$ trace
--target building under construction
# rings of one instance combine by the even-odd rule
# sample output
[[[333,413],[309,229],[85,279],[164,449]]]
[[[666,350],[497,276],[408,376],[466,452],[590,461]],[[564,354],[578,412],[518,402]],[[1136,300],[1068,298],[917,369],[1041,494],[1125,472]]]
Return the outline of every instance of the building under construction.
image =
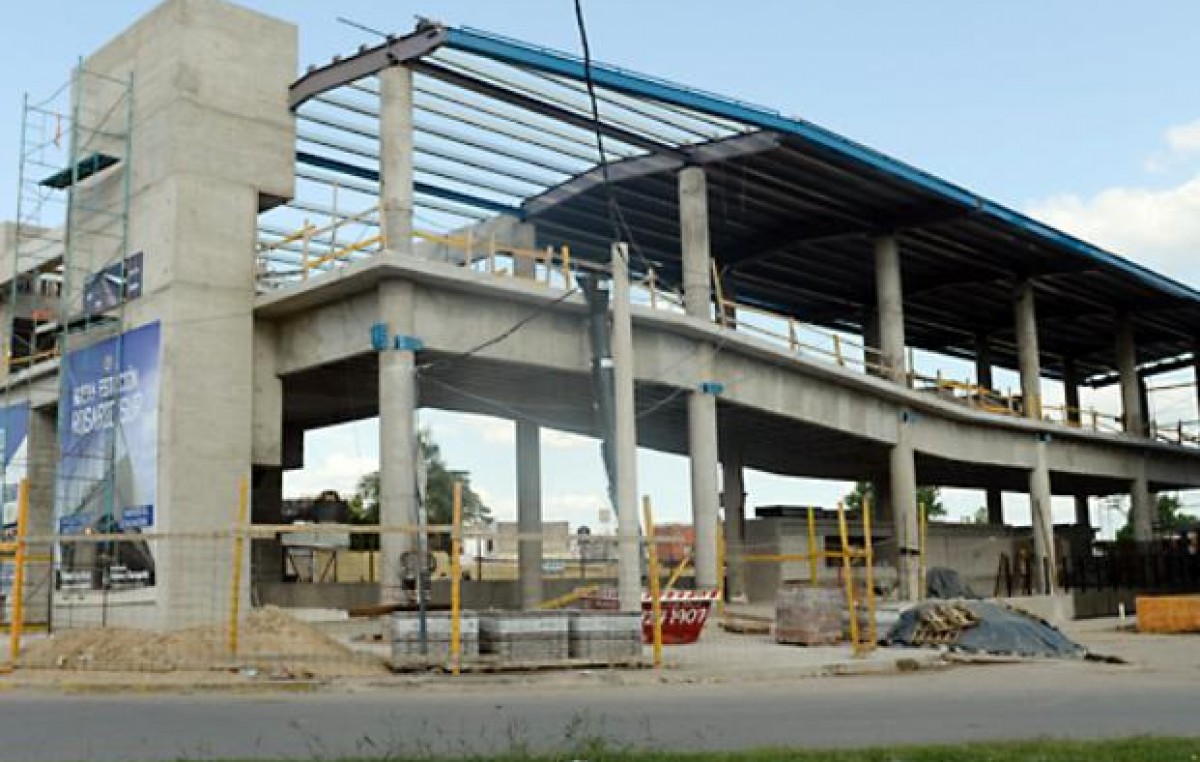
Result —
[[[25,105],[18,216],[0,240],[7,312],[5,505],[28,479],[29,533],[58,537],[56,589],[82,597],[120,582],[131,604],[105,616],[162,627],[187,624],[246,591],[213,580],[240,564],[233,546],[128,541],[97,577],[99,548],[64,541],[91,531],[196,536],[237,526],[239,484],[249,483],[249,522],[281,523],[283,471],[303,466],[305,430],[379,416],[381,524],[412,528],[420,523],[415,415],[418,407],[487,414],[516,420],[520,599],[527,607],[543,601],[539,429],[546,427],[604,438],[617,523],[618,580],[623,607],[640,606],[638,445],[689,458],[696,586],[718,587],[723,533],[731,593],[745,585],[740,555],[745,543],[743,471],[871,482],[903,597],[919,595],[917,485],[986,489],[989,521],[1003,524],[1002,492],[1030,494],[1033,590],[1053,593],[1060,578],[1050,497],[1075,496],[1085,525],[1089,496],[1130,495],[1136,536],[1151,537],[1155,492],[1200,487],[1196,425],[1149,420],[1145,379],[1196,364],[1200,292],[816,125],[734,99],[471,29],[428,23],[306,70],[300,77],[295,26],[218,0],[168,0],[79,64],[64,90]],[[383,534],[378,595],[385,603],[403,595],[401,559],[416,535]],[[1120,410],[1082,409],[1079,388],[1119,385]],[[278,547],[256,542],[252,584],[276,581]],[[936,370],[938,357],[973,363],[974,378],[953,382]],[[1019,372],[1019,390],[995,389],[993,368]],[[1066,404],[1047,404],[1041,385],[1062,384]]]

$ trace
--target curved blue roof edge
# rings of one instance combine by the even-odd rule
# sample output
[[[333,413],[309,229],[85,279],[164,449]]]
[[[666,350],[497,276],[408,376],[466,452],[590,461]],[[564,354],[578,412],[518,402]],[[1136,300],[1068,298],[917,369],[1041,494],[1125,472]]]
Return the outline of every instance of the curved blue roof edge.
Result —
[[[1200,291],[1036,220],[1022,213],[987,199],[950,182],[810,122],[785,116],[768,109],[612,66],[593,62],[590,67],[592,79],[596,84],[627,95],[647,98],[742,123],[794,135],[860,163],[876,171],[899,179],[1036,237],[1071,254],[1078,255],[1119,270],[1151,287],[1179,298],[1200,304]],[[451,27],[446,30],[446,46],[510,64],[582,81],[586,79],[585,63],[575,56],[465,27]]]

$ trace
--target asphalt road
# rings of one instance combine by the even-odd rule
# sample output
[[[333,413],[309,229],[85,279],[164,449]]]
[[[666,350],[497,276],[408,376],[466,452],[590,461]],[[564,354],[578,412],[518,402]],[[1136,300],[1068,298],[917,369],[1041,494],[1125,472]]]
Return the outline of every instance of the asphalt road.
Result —
[[[562,687],[492,684],[454,690],[417,688],[303,695],[239,696],[0,695],[0,760],[153,760],[211,758],[327,758],[338,755],[477,754],[521,747],[560,748],[601,736],[610,744],[664,748],[723,749],[779,745],[842,746],[1039,737],[1097,738],[1147,734],[1200,735],[1200,672],[1193,666],[1174,673],[1119,666],[1050,663],[1035,665],[976,666],[892,676],[812,679],[786,684],[716,684]]]

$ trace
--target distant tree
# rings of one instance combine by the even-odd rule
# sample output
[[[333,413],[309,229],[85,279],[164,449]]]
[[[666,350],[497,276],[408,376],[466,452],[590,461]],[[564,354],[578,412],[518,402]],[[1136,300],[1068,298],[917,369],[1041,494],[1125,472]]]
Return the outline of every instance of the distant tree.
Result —
[[[1168,533],[1188,526],[1197,522],[1195,517],[1182,513],[1182,505],[1177,495],[1163,493],[1158,495],[1156,503],[1156,510],[1153,527],[1156,532]],[[1131,511],[1124,526],[1117,531],[1116,539],[1123,542],[1132,541],[1134,537]]]
[[[417,436],[426,471],[426,512],[428,524],[443,525],[452,523],[453,503],[453,485],[456,480],[462,481],[462,511],[464,524],[490,523],[492,519],[490,509],[470,486],[469,474],[450,470],[442,457],[440,449],[428,430],[422,430]],[[379,471],[373,471],[363,475],[359,480],[355,494],[350,502],[351,523],[367,525],[379,524]],[[434,547],[439,547],[444,543],[434,542]]]
[[[981,525],[990,523],[989,522],[988,510],[986,506],[980,506],[972,515],[969,523]]]
[[[942,503],[939,488],[930,486],[917,487],[916,496],[918,506],[924,506],[927,517],[932,518],[942,517],[946,515],[946,509]],[[877,512],[877,505],[873,488],[869,482],[860,481],[856,483],[853,489],[844,498],[844,504],[848,510],[861,510],[864,498],[869,498],[872,504],[873,512]]]

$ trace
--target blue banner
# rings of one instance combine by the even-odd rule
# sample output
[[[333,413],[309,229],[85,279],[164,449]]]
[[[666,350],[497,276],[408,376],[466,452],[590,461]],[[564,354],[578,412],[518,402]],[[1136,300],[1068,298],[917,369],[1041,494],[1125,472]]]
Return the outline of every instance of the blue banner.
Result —
[[[155,322],[68,353],[62,365],[63,383],[60,402],[59,441],[60,451],[55,511],[59,533],[66,535],[91,531],[103,533],[135,533],[153,528],[156,502],[160,342],[160,324]],[[153,562],[144,543],[121,542],[116,549],[75,544],[63,545],[63,579],[91,580],[106,586],[110,577],[137,570],[142,584],[152,584]],[[99,557],[107,557],[113,565],[107,569],[96,568]]]
[[[0,409],[0,450],[3,458],[2,493],[2,517],[0,517],[0,529],[11,530],[15,528],[17,521],[17,504],[19,484],[26,478],[28,471],[28,437],[30,410],[29,404],[23,402]]]

